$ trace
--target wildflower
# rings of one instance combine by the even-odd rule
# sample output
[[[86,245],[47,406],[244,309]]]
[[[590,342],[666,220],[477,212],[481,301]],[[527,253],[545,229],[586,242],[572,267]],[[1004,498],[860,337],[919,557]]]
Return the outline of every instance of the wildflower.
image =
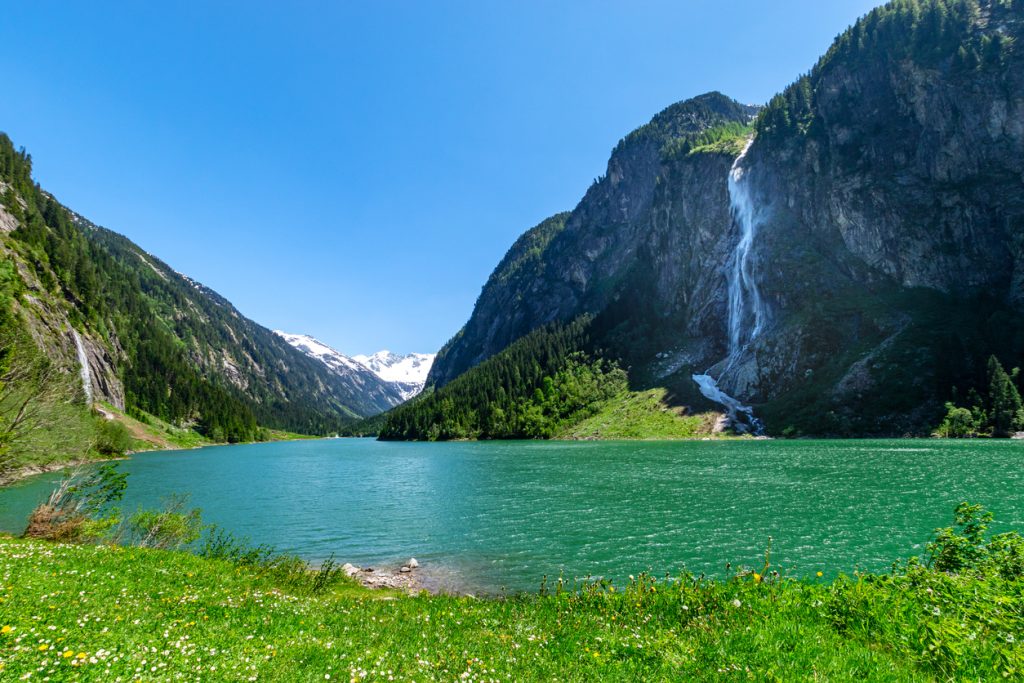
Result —
[[[84,652],[79,652],[77,655],[77,659],[82,660],[86,659],[88,653]]]
[[[817,577],[820,578],[823,576],[823,572],[822,571],[818,571],[816,574]]]
[[[46,651],[49,647],[49,645],[44,643],[38,646],[38,650],[42,652],[42,651]]]
[[[75,654],[72,650],[67,650],[62,653],[62,657],[66,659],[71,657]]]
[[[737,608],[741,607],[742,603],[739,599],[733,599],[731,604],[735,607]]]
[[[762,580],[762,576],[756,572],[754,572],[753,575],[754,581],[759,584]]]
[[[9,625],[5,625],[1,628],[0,629],[0,633],[5,634],[7,634],[13,631],[13,627]]]

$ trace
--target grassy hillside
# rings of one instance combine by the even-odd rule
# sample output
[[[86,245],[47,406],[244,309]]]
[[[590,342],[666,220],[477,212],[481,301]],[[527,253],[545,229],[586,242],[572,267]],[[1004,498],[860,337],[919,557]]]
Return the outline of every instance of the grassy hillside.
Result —
[[[660,388],[643,391],[625,391],[600,404],[596,413],[566,428],[556,437],[566,439],[687,439],[711,436],[721,415],[714,412],[691,414],[687,409],[671,405],[667,398],[667,390]]]
[[[591,353],[590,319],[584,316],[568,324],[551,324],[531,332],[495,356],[474,367],[443,387],[427,392],[389,412],[380,431],[381,438],[419,440],[552,438],[569,426],[594,413],[605,400],[626,391],[626,374],[614,364],[601,360]]]
[[[491,599],[368,592],[342,576],[326,582],[183,553],[108,546],[79,546],[0,538],[0,679],[85,681],[201,679],[211,681],[563,680],[578,681],[693,680],[865,680],[872,681],[999,680],[1018,678],[1024,671],[1024,555],[1019,536],[1009,535],[980,544],[962,524],[933,547],[940,571],[913,562],[890,575],[796,581],[777,578],[769,565],[718,583],[687,576],[676,582],[655,581],[642,575],[628,585],[593,584],[571,592],[549,587],[542,595]]]
[[[444,386],[431,390],[391,411],[356,433],[370,433],[372,425],[384,439],[428,440],[525,438],[530,439],[672,439],[710,436],[714,433],[719,414],[682,406],[707,406],[707,401],[689,396],[682,396],[663,387],[630,387],[630,379],[618,360],[609,360],[621,356],[595,342],[595,338],[606,339],[601,320],[583,316],[568,324],[554,323],[538,328]],[[696,394],[693,383],[687,376],[686,387]]]

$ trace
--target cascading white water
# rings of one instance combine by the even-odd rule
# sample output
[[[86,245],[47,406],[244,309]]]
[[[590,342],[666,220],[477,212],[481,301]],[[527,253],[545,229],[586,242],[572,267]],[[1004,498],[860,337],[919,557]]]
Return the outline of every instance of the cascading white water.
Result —
[[[754,206],[749,183],[745,180],[746,170],[742,165],[752,141],[746,146],[731,168],[728,183],[731,211],[735,222],[740,230],[740,239],[735,250],[729,284],[729,327],[730,339],[729,354],[731,360],[740,352],[745,344],[758,336],[766,319],[766,312],[758,287],[751,274],[750,257],[757,226]]]
[[[80,365],[80,375],[84,392],[88,404],[92,404],[93,400],[93,390],[91,372],[86,351],[83,343],[78,331],[72,328],[72,332],[75,342],[78,361]]]
[[[750,139],[735,161],[729,173],[728,184],[731,213],[734,221],[740,231],[740,237],[733,255],[728,282],[729,307],[728,312],[729,345],[723,374],[731,368],[747,345],[760,334],[767,318],[767,311],[756,283],[751,273],[751,254],[757,226],[755,206],[743,162],[752,143]],[[705,397],[724,406],[734,423],[739,412],[745,414],[754,432],[759,434],[764,427],[753,415],[752,409],[720,389],[716,380],[709,372],[692,376]]]

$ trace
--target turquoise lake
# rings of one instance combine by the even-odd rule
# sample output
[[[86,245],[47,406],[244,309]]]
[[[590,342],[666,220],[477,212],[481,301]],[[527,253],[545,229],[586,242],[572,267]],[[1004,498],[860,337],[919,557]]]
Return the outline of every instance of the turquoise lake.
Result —
[[[982,503],[996,513],[998,529],[1024,529],[1024,442],[908,440],[788,441],[389,443],[365,439],[338,439],[205,448],[198,450],[139,454],[119,466],[130,474],[124,510],[156,505],[169,494],[187,493],[206,520],[241,536],[317,562],[329,557],[363,566],[389,566],[416,556],[433,586],[482,591],[536,591],[544,577],[624,579],[643,570],[662,575],[683,570],[722,577],[726,564],[760,566],[769,535],[773,538],[772,565],[794,576],[887,569],[894,560],[921,553],[936,527],[951,524],[953,507],[962,500]],[[21,532],[30,509],[42,500],[59,475],[49,473],[0,491],[0,530]]]

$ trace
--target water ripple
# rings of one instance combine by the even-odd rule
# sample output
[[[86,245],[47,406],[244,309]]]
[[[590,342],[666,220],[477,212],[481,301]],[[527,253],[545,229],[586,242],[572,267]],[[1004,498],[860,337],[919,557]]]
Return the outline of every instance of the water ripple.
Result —
[[[437,586],[470,586],[480,590],[536,590],[543,576],[622,578],[648,568],[657,575],[687,570],[721,576],[726,563],[760,566],[770,535],[773,563],[803,575],[887,568],[893,560],[918,553],[935,528],[950,523],[952,508],[963,499],[981,502],[996,512],[1002,528],[1024,528],[1024,444],[992,441],[847,441],[395,444],[361,440],[328,440],[228,447],[139,455],[121,466],[131,474],[124,509],[155,505],[172,492],[188,492],[206,519],[256,543],[267,543],[317,562],[329,556],[363,565],[385,565],[416,556]],[[46,475],[0,492],[0,529],[19,532],[30,509],[43,498],[56,475]]]

